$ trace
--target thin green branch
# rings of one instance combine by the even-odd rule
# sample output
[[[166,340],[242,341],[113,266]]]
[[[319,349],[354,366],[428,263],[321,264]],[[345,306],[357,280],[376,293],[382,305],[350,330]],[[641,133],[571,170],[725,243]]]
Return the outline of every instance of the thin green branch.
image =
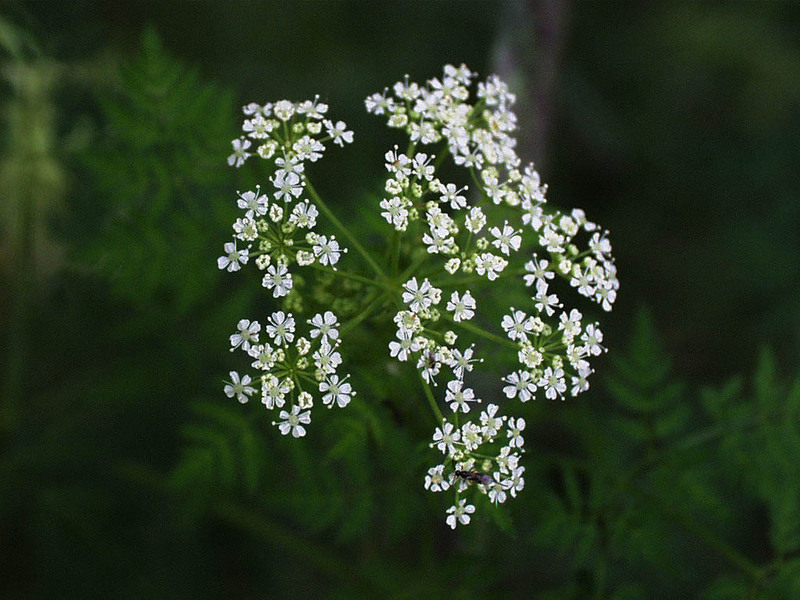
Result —
[[[372,287],[374,287],[385,290],[387,287],[386,283],[382,281],[341,270],[335,270],[319,264],[315,262],[310,266],[320,271],[339,277],[356,281]]]
[[[442,281],[431,282],[438,287],[449,287],[462,285],[487,284],[496,285],[496,281],[519,276],[529,272],[523,269],[510,270],[506,269],[494,280],[490,281],[484,276],[475,274],[456,278],[452,277],[443,279]]]
[[[351,245],[362,257],[369,265],[380,279],[385,280],[386,276],[380,266],[374,261],[372,257],[364,248],[355,236],[351,233],[349,229],[342,224],[322,199],[308,179],[306,179],[306,189],[313,200],[318,207],[325,215],[341,232]]]
[[[385,293],[377,295],[366,307],[361,313],[344,324],[340,328],[340,334],[344,335],[345,334],[364,320],[373,313],[374,310],[382,305],[386,297]]]
[[[438,424],[442,424],[444,420],[443,414],[439,408],[437,403],[433,395],[430,385],[423,379],[420,373],[420,379],[422,383],[426,398],[432,411],[433,412]]]
[[[454,325],[471,332],[479,336],[518,351],[519,345],[508,339],[487,331],[471,322],[467,321],[462,321],[456,322],[452,320],[449,315],[445,313],[444,316],[450,319],[454,324]]]

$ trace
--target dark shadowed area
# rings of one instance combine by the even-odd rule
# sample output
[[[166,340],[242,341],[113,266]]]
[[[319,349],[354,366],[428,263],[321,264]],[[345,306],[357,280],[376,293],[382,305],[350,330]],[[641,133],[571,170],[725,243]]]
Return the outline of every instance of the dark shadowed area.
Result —
[[[564,0],[160,2],[11,0],[0,5],[0,598],[264,599],[268,598],[669,599],[800,598],[800,88],[800,4],[787,2],[568,2]],[[355,134],[355,142],[313,166],[319,192],[370,248],[386,245],[377,203],[382,196],[384,154],[398,138],[364,110],[364,99],[408,75],[416,82],[438,76],[446,62],[501,75],[518,95],[519,152],[524,161],[535,160],[555,207],[579,207],[610,231],[621,287],[613,313],[599,315],[609,352],[596,362],[591,390],[575,399],[530,401],[519,412],[526,419],[525,490],[500,507],[485,503],[471,524],[451,532],[443,520],[448,501],[423,489],[431,425],[413,365],[396,363],[397,378],[386,377],[388,335],[377,328],[352,341],[352,371],[361,391],[348,410],[325,419],[303,439],[281,437],[258,401],[243,406],[223,394],[223,379],[236,367],[227,342],[241,316],[275,308],[258,284],[218,271],[216,262],[236,216],[235,193],[259,182],[258,170],[226,165],[245,103],[321,97]]]

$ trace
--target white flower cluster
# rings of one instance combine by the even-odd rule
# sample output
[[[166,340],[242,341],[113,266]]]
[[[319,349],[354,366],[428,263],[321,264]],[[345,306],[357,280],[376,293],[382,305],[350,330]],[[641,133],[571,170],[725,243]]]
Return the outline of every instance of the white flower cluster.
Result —
[[[386,195],[380,203],[382,217],[398,232],[407,232],[432,255],[443,256],[443,271],[450,275],[460,272],[479,276],[472,285],[515,277],[531,288],[531,305],[524,311],[510,306],[500,325],[517,353],[519,368],[503,378],[505,396],[527,402],[541,391],[547,399],[564,398],[569,385],[573,397],[589,388],[588,377],[593,372],[587,359],[603,352],[602,333],[596,323],[584,324],[581,311],[565,307],[553,286],[556,276],[608,311],[616,298],[618,283],[607,231],[602,231],[577,208],[566,215],[546,204],[546,189],[532,163],[524,167],[515,152],[516,140],[512,135],[517,119],[511,108],[516,98],[495,75],[478,84],[475,103],[470,103],[470,86],[475,76],[467,67],[446,65],[441,79],[433,78],[423,86],[405,79],[384,92],[371,95],[365,101],[368,112],[387,117],[388,126],[403,130],[411,142],[404,154],[396,146],[385,155]],[[457,483],[455,504],[448,510],[448,524],[467,523],[474,508],[459,494],[472,485],[500,503],[521,489],[523,467],[518,465],[524,419],[496,418],[497,405],[490,405],[481,415],[481,426],[470,422],[458,426],[458,414],[468,412],[470,403],[479,402],[469,388],[463,388],[463,372],[471,369],[473,347],[462,353],[452,346],[457,337],[454,330],[476,315],[475,287],[460,288],[445,276],[420,282],[414,277],[404,284],[403,300],[407,308],[395,314],[396,340],[390,343],[390,354],[403,362],[415,357],[422,377],[430,384],[443,366],[451,367],[456,378],[448,384],[445,399],[454,413],[452,421],[444,418],[432,441],[446,456],[445,461],[429,470],[424,487],[439,492]],[[467,169],[473,188],[439,178],[448,155],[455,165]],[[478,446],[491,442],[504,426],[511,441],[492,458]],[[443,315],[439,308],[443,290],[433,284],[453,289]],[[583,238],[586,249],[579,249],[577,239]],[[432,150],[418,151],[421,146],[433,146]]]
[[[271,193],[261,193],[261,187],[238,194],[237,205],[244,213],[233,223],[234,241],[224,244],[225,255],[218,258],[218,268],[236,272],[253,257],[256,265],[263,273],[261,284],[277,299],[285,299],[293,291],[294,281],[289,268],[294,261],[300,266],[316,264],[335,270],[342,253],[346,252],[333,235],[322,235],[314,231],[319,211],[315,203],[306,198],[308,184],[304,164],[321,159],[328,140],[340,146],[352,142],[353,135],[342,121],[334,122],[325,118],[329,106],[316,99],[297,103],[284,100],[262,106],[252,103],[244,107],[243,136],[232,142],[234,151],[228,160],[229,165],[239,167],[255,153],[272,164]],[[252,358],[251,366],[260,372],[255,378],[232,371],[224,392],[244,403],[256,392],[254,385],[260,384],[262,402],[269,410],[280,410],[278,426],[281,433],[301,437],[310,421],[315,392],[319,392],[326,407],[345,407],[355,394],[347,380],[349,376],[340,377],[335,371],[342,364],[337,316],[329,310],[306,321],[310,326],[309,337],[297,336],[295,318],[291,312],[277,311],[270,316],[264,326],[269,340],[259,344],[260,322],[244,319],[239,321],[237,333],[231,336],[231,350],[239,348]]]
[[[283,435],[290,433],[295,437],[302,437],[307,432],[303,426],[311,423],[311,410],[314,404],[314,395],[310,390],[319,391],[323,404],[332,409],[334,405],[344,408],[355,394],[347,380],[349,375],[340,378],[336,371],[343,361],[338,350],[340,343],[337,317],[330,311],[315,315],[307,322],[310,327],[309,338],[296,336],[296,323],[292,314],[278,311],[269,316],[263,328],[261,323],[244,319],[239,321],[237,332],[230,336],[231,350],[240,349],[252,359],[251,367],[261,373],[255,377],[261,387],[261,401],[267,409],[278,410],[281,421],[276,424]],[[223,389],[226,395],[245,404],[256,391],[253,377],[247,374],[241,376],[235,371],[230,371],[230,380]],[[268,340],[259,340],[262,329],[266,332]]]
[[[317,207],[304,196],[306,192],[305,163],[317,161],[323,154],[327,140],[341,146],[352,142],[353,135],[342,121],[335,123],[325,118],[329,106],[316,100],[297,103],[284,100],[262,106],[252,103],[242,108],[246,117],[242,128],[245,135],[233,141],[234,153],[227,159],[230,165],[240,167],[253,154],[249,151],[255,143],[257,155],[274,163],[274,171],[270,179],[274,191],[262,194],[260,186],[254,191],[238,193],[237,204],[244,214],[233,223],[234,241],[224,244],[225,254],[218,258],[218,268],[236,272],[254,255],[257,267],[264,272],[262,284],[276,298],[287,296],[293,288],[293,278],[289,268],[292,261],[303,267],[316,263],[333,269],[346,249],[341,247],[335,236],[321,235],[313,230],[319,213]]]
[[[593,370],[588,361],[604,352],[602,330],[559,297],[571,287],[607,311],[612,309],[619,286],[607,232],[588,220],[581,209],[563,213],[546,203],[547,188],[532,164],[522,165],[516,154],[514,96],[497,76],[478,83],[472,102],[470,88],[476,75],[465,66],[445,66],[443,75],[420,85],[407,79],[366,99],[367,111],[387,118],[389,126],[403,131],[410,141],[403,153],[397,146],[385,153],[386,179],[379,212],[392,229],[388,247],[373,256],[352,232],[332,214],[306,177],[306,163],[320,159],[328,141],[341,146],[353,140],[344,123],[325,119],[328,107],[317,100],[246,106],[242,137],[234,141],[229,163],[238,167],[255,154],[271,162],[270,191],[253,190],[238,194],[237,204],[243,212],[233,225],[234,234],[218,261],[218,268],[236,272],[252,258],[262,273],[261,283],[283,306],[262,324],[268,338],[261,341],[262,323],[241,320],[230,345],[247,353],[258,376],[231,374],[224,393],[245,403],[261,387],[261,400],[268,409],[280,411],[279,431],[298,437],[305,435],[316,391],[325,405],[345,407],[355,394],[347,380],[336,372],[341,363],[338,317],[328,309],[311,317],[305,337],[295,332],[300,300],[290,267],[314,265],[328,277],[365,291],[356,302],[330,305],[353,327],[393,306],[394,339],[388,343],[390,356],[416,365],[437,423],[430,445],[444,456],[425,476],[425,488],[434,492],[453,491],[454,501],[445,518],[450,527],[468,523],[475,509],[467,494],[484,493],[492,503],[502,503],[523,489],[524,418],[505,416],[496,402],[485,405],[465,380],[478,361],[475,344],[458,342],[461,332],[508,348],[517,359],[511,371],[498,382],[497,395],[525,402],[540,397],[557,400],[586,391]],[[336,269],[344,249],[335,237],[315,232],[319,213],[333,223],[372,273],[368,275]],[[503,294],[490,292],[514,285],[530,299],[500,307],[494,331],[486,329],[484,290],[495,307]],[[323,307],[342,298],[344,286],[309,291]],[[444,390],[438,403],[432,390]]]
[[[503,503],[509,494],[513,497],[524,487],[524,467],[518,464],[524,443],[521,432],[525,427],[525,420],[497,416],[498,406],[490,403],[480,414],[479,423],[468,421],[459,426],[459,418],[481,402],[472,389],[465,386],[465,374],[473,370],[474,349],[471,345],[462,351],[454,346],[458,336],[450,329],[441,336],[442,343],[436,342],[436,332],[430,327],[442,317],[438,308],[443,293],[426,279],[420,284],[415,277],[404,284],[402,299],[409,309],[400,311],[395,316],[397,341],[390,342],[390,355],[404,362],[417,355],[417,367],[426,383],[435,384],[434,376],[439,375],[442,366],[449,368],[453,377],[446,385],[445,402],[453,414],[450,418],[443,418],[441,427],[436,428],[431,446],[445,454],[445,461],[429,469],[425,479],[425,488],[435,492],[445,491],[455,485],[456,501],[448,510],[447,523],[454,529],[458,523],[467,524],[475,507],[460,496],[473,484],[495,503]],[[471,319],[475,313],[476,303],[468,289],[463,295],[453,291],[445,307],[453,322],[458,323]],[[501,446],[496,440],[504,430],[507,443]]]
[[[447,523],[454,529],[458,523],[467,524],[476,507],[467,503],[467,499],[460,496],[471,487],[476,488],[494,503],[504,503],[509,495],[514,498],[524,487],[524,467],[519,462],[524,443],[522,432],[525,428],[524,418],[516,419],[498,415],[498,405],[490,404],[480,413],[479,422],[468,421],[460,426],[445,420],[441,428],[436,428],[431,445],[444,454],[446,461],[429,469],[424,482],[425,489],[435,492],[442,492],[454,487],[456,492],[455,502],[447,511]],[[447,388],[457,389],[456,395],[462,392],[463,380],[456,379],[450,382]],[[450,466],[449,475],[444,474]]]
[[[510,109],[516,98],[495,75],[477,85],[477,104],[469,104],[469,85],[475,75],[464,64],[457,68],[447,64],[442,79],[430,79],[425,87],[405,80],[394,85],[392,97],[388,89],[370,96],[365,101],[368,112],[387,117],[389,126],[404,130],[411,142],[410,151],[401,154],[396,147],[385,154],[385,166],[389,174],[385,186],[388,196],[381,201],[382,215],[397,231],[406,231],[411,222],[424,220],[421,238],[429,253],[447,256],[444,268],[451,274],[459,270],[496,280],[528,238],[545,249],[550,258],[543,268],[564,278],[583,295],[593,299],[609,311],[615,299],[618,283],[607,232],[602,232],[578,209],[567,215],[546,206],[546,190],[533,164],[523,167],[515,151],[516,141],[511,135],[518,119]],[[439,144],[456,165],[466,168],[476,184],[476,195],[471,201],[467,194],[468,187],[438,179],[435,155],[416,151],[417,146]],[[591,235],[587,250],[581,251],[573,241],[581,230]],[[512,223],[499,211],[491,210],[493,206],[512,207]],[[547,278],[542,277],[536,293],[547,298]],[[497,214],[497,221],[490,226],[489,219]]]

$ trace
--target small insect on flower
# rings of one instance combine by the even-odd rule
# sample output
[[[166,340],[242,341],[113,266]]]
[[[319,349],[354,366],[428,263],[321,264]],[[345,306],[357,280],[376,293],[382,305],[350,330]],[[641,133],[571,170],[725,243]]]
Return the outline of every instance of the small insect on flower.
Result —
[[[473,470],[455,470],[454,475],[468,481],[485,485],[489,485],[492,481],[492,477],[490,475]]]

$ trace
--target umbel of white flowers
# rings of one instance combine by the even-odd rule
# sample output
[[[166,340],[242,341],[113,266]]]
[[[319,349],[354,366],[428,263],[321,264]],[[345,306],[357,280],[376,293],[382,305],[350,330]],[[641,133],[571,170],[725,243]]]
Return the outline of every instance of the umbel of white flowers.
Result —
[[[478,83],[472,103],[469,92],[475,75],[465,66],[445,65],[442,77],[430,79],[423,86],[405,79],[365,100],[367,112],[383,117],[409,139],[405,153],[397,145],[385,153],[385,195],[375,207],[388,225],[387,235],[398,252],[401,237],[427,252],[412,265],[401,288],[387,288],[403,306],[393,317],[396,333],[388,348],[391,358],[416,365],[437,423],[430,444],[441,456],[423,478],[426,490],[454,493],[446,521],[452,528],[469,522],[476,506],[468,501],[473,493],[486,494],[493,503],[501,503],[524,489],[524,418],[503,416],[497,403],[483,404],[465,380],[476,364],[475,345],[459,345],[457,330],[467,331],[515,353],[516,368],[501,379],[505,399],[526,402],[541,396],[553,400],[578,395],[589,388],[590,358],[605,352],[599,324],[585,321],[579,309],[566,306],[554,288],[559,279],[609,312],[619,289],[608,234],[577,209],[565,214],[546,203],[547,188],[532,164],[523,165],[516,154],[514,96],[496,75]],[[341,375],[340,322],[331,309],[298,321],[288,307],[297,304],[293,275],[298,269],[356,278],[383,287],[391,280],[377,261],[333,214],[311,185],[305,166],[322,158],[328,142],[344,147],[354,139],[344,122],[327,119],[328,105],[315,100],[246,105],[241,137],[234,140],[229,164],[238,167],[256,155],[270,165],[269,192],[258,187],[236,195],[241,214],[233,224],[233,241],[226,242],[218,267],[233,273],[254,260],[264,288],[285,305],[262,322],[242,319],[230,340],[232,350],[238,349],[249,355],[254,375],[232,371],[224,393],[244,403],[259,391],[265,408],[278,412],[277,428],[285,435],[305,436],[316,397],[327,407],[346,407],[355,395],[347,374]],[[516,281],[529,289],[527,306],[507,308],[496,333],[476,325],[479,290]],[[338,229],[374,271],[373,279],[337,270],[345,249],[333,234],[316,231],[320,213]],[[453,173],[452,164],[463,169],[467,183],[443,179],[443,172]],[[432,391],[443,381],[443,398],[437,401]],[[371,306],[353,318],[353,327],[364,319]],[[388,267],[392,276],[399,272],[396,259]]]

